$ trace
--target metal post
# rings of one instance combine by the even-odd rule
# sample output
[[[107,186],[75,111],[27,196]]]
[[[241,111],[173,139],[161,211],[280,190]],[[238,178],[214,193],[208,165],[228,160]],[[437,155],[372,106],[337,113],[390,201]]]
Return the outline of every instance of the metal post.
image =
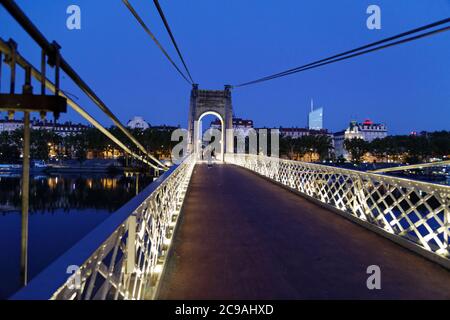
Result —
[[[28,227],[29,193],[29,180],[30,158],[30,111],[24,111],[24,126],[23,149],[22,187],[22,205],[21,228],[21,282],[23,286],[27,285],[28,279]],[[31,68],[27,67],[25,70],[25,83],[23,87],[23,94],[32,94],[31,77]]]
[[[45,96],[46,92],[46,85],[45,87],[46,79],[46,55],[44,50],[42,50],[41,57],[41,80],[40,78],[41,85],[41,95]],[[45,120],[46,116],[46,112],[44,111],[40,111],[40,116],[41,120]]]
[[[136,189],[135,193],[136,191],[136,197],[139,193],[139,173],[137,173],[136,178]]]
[[[135,268],[136,254],[135,255],[136,246],[135,241],[136,243],[136,235],[137,221],[136,216],[137,215],[133,214],[128,218],[128,235],[126,245],[126,274],[131,274],[134,272]]]
[[[42,50],[41,57],[41,95],[45,95],[46,93],[46,85],[45,87],[46,79],[46,55],[44,50]]]
[[[16,70],[16,58],[17,44],[11,39],[9,39],[8,44],[11,50],[11,53],[9,58],[10,70],[10,93],[12,96],[15,92],[15,88]],[[8,111],[8,119],[10,120],[14,119],[14,112],[15,111],[12,110]]]
[[[445,254],[450,258],[450,205],[449,201],[450,197],[444,194],[442,198],[443,198],[444,212],[444,243],[446,246],[446,250]]]
[[[60,58],[59,51],[57,51],[56,56],[55,73],[55,95],[59,95],[60,85]]]
[[[14,43],[10,40],[11,48],[11,74],[10,87],[9,92],[13,95],[16,89],[16,47]]]
[[[32,94],[31,77],[31,67],[26,67],[25,70],[25,82],[23,88],[23,94]]]
[[[10,39],[9,42],[10,48],[11,46],[10,69],[10,73],[11,71],[10,78],[10,94],[14,94],[15,92],[15,87],[16,67],[16,55],[17,45],[14,41]]]
[[[2,61],[3,55],[2,57],[2,53],[0,50],[0,93],[1,91],[1,87],[2,71]]]
[[[54,41],[53,41],[52,45],[54,49],[55,53],[55,74],[54,72],[55,78],[55,90],[54,92],[55,96],[59,96],[60,88],[60,68],[61,58],[60,53],[59,51],[61,47]],[[56,119],[57,121],[59,117],[59,113],[54,113],[54,119],[56,124]]]
[[[23,149],[23,160],[22,183],[22,207],[21,228],[22,232],[21,241],[21,282],[23,286],[27,286],[28,248],[28,220],[29,198],[29,170],[30,162],[29,164],[30,148],[30,114],[27,110],[24,114],[24,126]]]

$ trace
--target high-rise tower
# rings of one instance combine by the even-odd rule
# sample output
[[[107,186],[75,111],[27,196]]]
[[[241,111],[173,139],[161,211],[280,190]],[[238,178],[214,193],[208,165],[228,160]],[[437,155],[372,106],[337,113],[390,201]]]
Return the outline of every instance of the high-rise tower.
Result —
[[[322,130],[323,128],[323,108],[319,108],[315,110],[314,109],[313,99],[311,99],[311,111],[309,112],[308,121],[308,128],[311,130]]]

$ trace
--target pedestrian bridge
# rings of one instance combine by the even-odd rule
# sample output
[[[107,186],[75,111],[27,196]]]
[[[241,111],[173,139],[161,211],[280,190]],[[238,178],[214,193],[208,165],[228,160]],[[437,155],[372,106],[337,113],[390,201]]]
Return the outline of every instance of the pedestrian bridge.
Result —
[[[193,154],[178,166],[172,168],[52,264],[15,295],[12,299],[280,299],[431,298],[450,299],[449,226],[450,187],[369,173],[253,155],[226,154],[224,162],[210,166],[196,162]],[[379,266],[381,271],[381,290],[369,290],[366,284],[368,277],[367,268],[373,265]],[[80,266],[75,273],[68,273],[69,266]]]

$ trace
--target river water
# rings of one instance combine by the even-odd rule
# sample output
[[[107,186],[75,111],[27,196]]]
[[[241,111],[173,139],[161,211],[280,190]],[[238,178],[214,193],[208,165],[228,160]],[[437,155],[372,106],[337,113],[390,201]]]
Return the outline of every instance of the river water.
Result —
[[[135,176],[95,174],[48,175],[32,176],[30,182],[29,249],[28,255],[30,280],[59,256],[66,251],[124,204],[136,195],[136,190],[140,191],[153,181],[152,177],[141,175],[137,180]],[[20,288],[20,275],[21,207],[20,175],[8,174],[0,174],[0,299],[6,299]]]

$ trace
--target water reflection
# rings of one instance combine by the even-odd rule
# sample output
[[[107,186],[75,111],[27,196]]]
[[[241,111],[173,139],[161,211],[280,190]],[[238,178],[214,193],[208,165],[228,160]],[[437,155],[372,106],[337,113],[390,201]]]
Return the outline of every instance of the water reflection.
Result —
[[[30,180],[29,252],[29,279],[31,279],[55,259],[67,250],[110,215],[128,201],[135,196],[136,192],[147,186],[154,178],[147,176],[103,175],[66,174],[47,176],[32,176]],[[19,175],[0,175],[0,299],[5,299],[19,288],[20,238],[21,232],[20,228],[21,180]]]
[[[34,176],[30,182],[30,214],[38,212],[53,212],[58,209],[68,212],[72,209],[81,209],[92,208],[106,210],[111,213],[116,210],[136,193],[136,176],[127,177],[123,175],[108,176],[102,175],[93,176],[75,175],[58,175],[54,176]],[[20,177],[8,176],[0,176],[0,213],[15,211],[20,211],[21,199]],[[152,178],[147,176],[142,176],[139,180],[140,187],[145,186],[150,182]]]

